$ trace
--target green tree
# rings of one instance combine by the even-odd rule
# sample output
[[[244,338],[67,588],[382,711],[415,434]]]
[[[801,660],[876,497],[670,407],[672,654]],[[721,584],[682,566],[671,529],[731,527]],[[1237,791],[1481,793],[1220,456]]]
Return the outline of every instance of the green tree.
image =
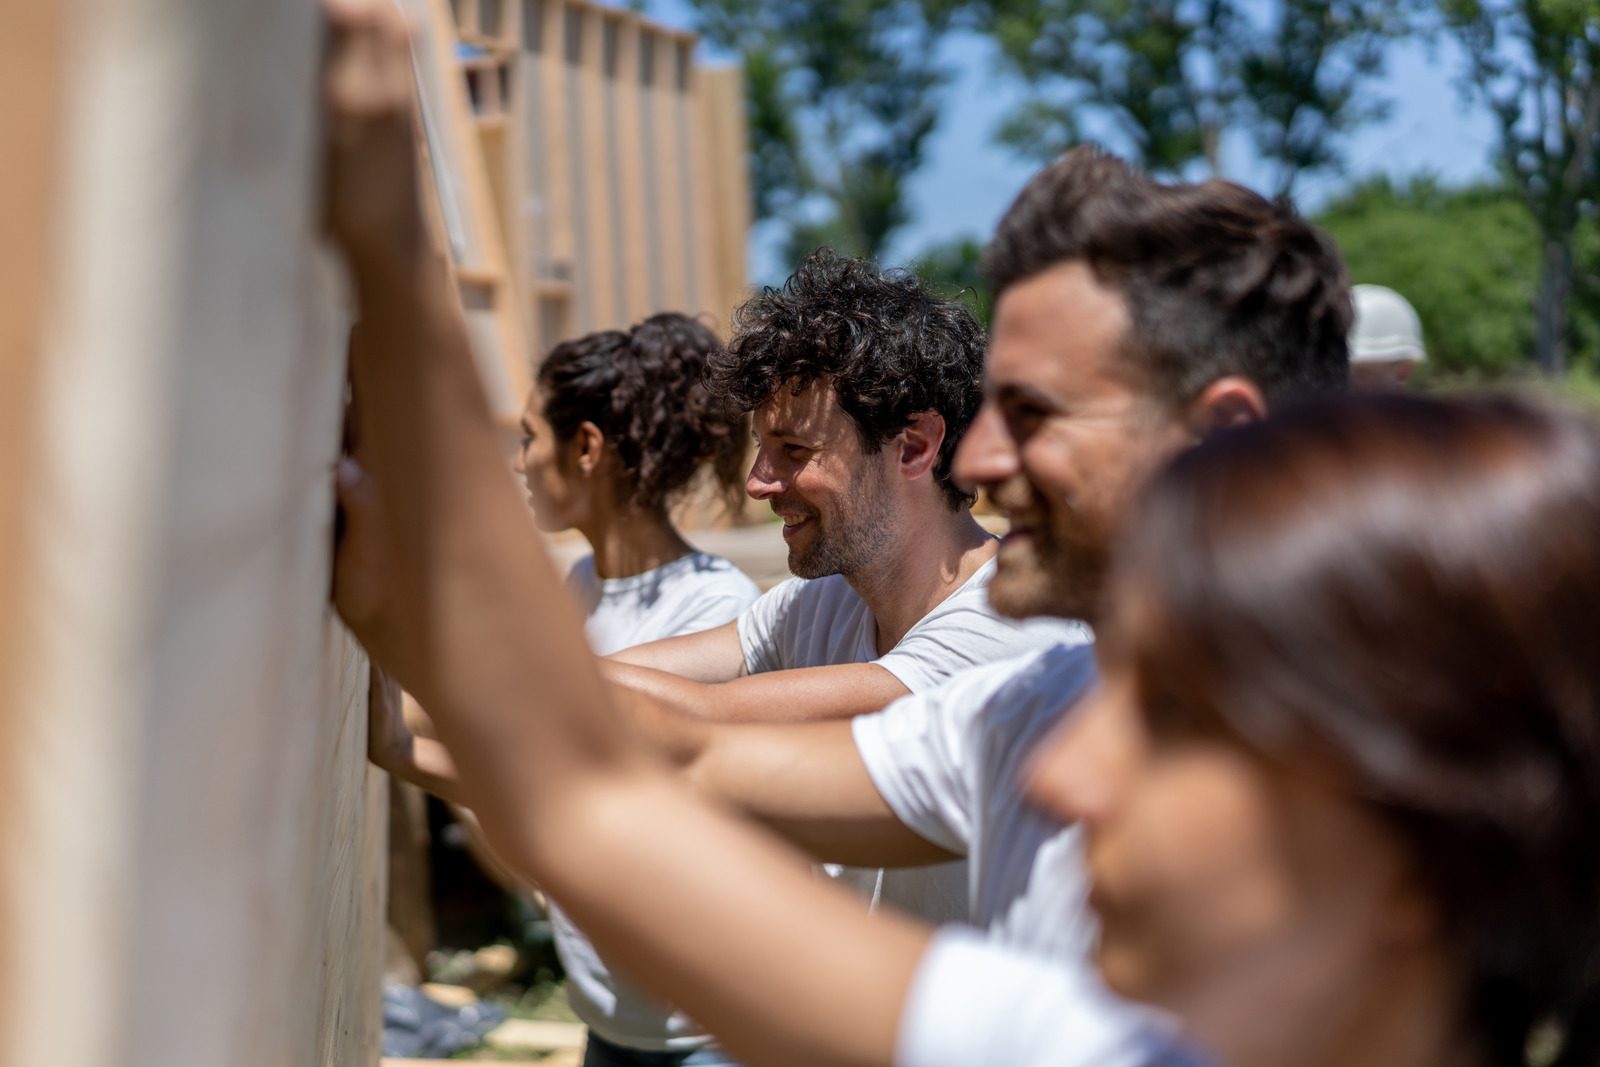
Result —
[[[1489,103],[1499,126],[1498,156],[1501,170],[1535,222],[1540,243],[1534,355],[1541,368],[1560,374],[1568,361],[1568,322],[1576,267],[1574,236],[1581,218],[1594,212],[1600,192],[1600,7],[1595,0],[1439,0],[1446,24],[1463,44],[1469,58],[1468,93]]]
[[[1369,92],[1390,40],[1411,30],[1415,0],[1281,0],[1267,8],[1240,0],[981,0],[963,9],[978,27],[995,38],[1004,66],[1029,88],[1023,104],[1001,125],[1000,139],[1030,158],[1047,159],[1098,132],[1136,163],[1157,174],[1184,175],[1201,165],[1213,175],[1221,171],[1220,146],[1224,130],[1246,131],[1262,157],[1274,164],[1276,191],[1288,194],[1301,174],[1339,166],[1344,135],[1382,114],[1386,103]]]
[[[1393,287],[1413,303],[1422,319],[1431,373],[1494,376],[1529,366],[1535,338],[1535,321],[1531,311],[1539,280],[1540,234],[1513,191],[1493,184],[1452,189],[1424,176],[1398,185],[1382,178],[1363,183],[1330,204],[1317,220],[1338,242],[1353,280]],[[1594,354],[1600,347],[1600,300],[1593,295],[1578,303],[1570,324],[1576,349]],[[1575,243],[1582,260],[1600,267],[1600,231],[1590,222],[1579,228]]]
[[[911,268],[943,297],[963,300],[987,330],[991,322],[993,298],[988,284],[982,273],[983,244],[976,238],[967,236],[932,245],[913,260]]]
[[[757,219],[777,221],[784,229],[784,252],[791,261],[822,243],[846,253],[879,257],[894,233],[910,219],[905,194],[907,181],[923,163],[927,140],[939,121],[939,95],[951,75],[937,55],[949,17],[911,0],[693,0],[700,32],[711,45],[740,54],[746,73]]]

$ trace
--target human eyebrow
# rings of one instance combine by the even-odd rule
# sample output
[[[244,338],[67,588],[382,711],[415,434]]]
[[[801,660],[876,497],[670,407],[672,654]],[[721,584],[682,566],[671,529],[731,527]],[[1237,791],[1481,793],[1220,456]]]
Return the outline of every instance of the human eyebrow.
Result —
[[[1057,411],[1063,406],[1056,398],[1026,383],[1005,383],[996,387],[994,393],[995,400],[1004,406],[1029,407],[1045,411]]]

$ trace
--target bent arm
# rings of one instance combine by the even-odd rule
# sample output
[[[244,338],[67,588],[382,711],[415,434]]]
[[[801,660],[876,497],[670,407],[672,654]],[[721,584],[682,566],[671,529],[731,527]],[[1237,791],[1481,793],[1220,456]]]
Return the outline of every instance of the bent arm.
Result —
[[[626,671],[621,665],[629,665],[655,672],[664,672],[700,683],[719,683],[738,678],[746,671],[736,620],[702,632],[671,637],[638,645],[616,652],[604,660],[608,670]]]
[[[421,224],[418,217],[389,218],[380,210],[415,167],[410,65],[402,23],[388,0],[337,0],[327,68],[330,224],[352,267],[363,329],[352,356],[352,390],[359,412],[357,457],[365,474],[349,478],[342,568],[355,546],[381,537],[387,569],[380,587],[365,587],[336,575],[337,606],[368,648],[425,704],[458,766],[465,796],[500,856],[516,871],[546,886],[608,959],[709,1026],[735,1054],[755,1064],[887,1065],[891,1061],[900,1009],[930,932],[907,920],[865,914],[858,899],[814,879],[802,857],[693,794],[640,751],[615,713],[566,596],[518,497],[506,476],[445,263],[437,253],[392,247],[390,233]],[[715,865],[682,863],[689,854],[716,855]],[[420,217],[414,190],[405,209]]]
[[[695,717],[715,722],[802,723],[846,718],[879,710],[909,691],[891,672],[875,664],[853,664],[764,672],[714,684],[708,684],[650,668],[607,661],[604,666],[607,679],[617,685],[645,694]]]

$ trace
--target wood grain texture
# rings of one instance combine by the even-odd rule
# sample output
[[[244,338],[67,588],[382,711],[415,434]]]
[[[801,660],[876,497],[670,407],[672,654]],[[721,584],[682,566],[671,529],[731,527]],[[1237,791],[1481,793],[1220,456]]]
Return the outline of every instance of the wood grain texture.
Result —
[[[34,490],[24,497],[26,579],[8,605],[30,640],[8,692],[30,737],[14,782],[28,817],[8,844],[27,864],[8,884],[20,922],[0,972],[28,976],[15,992],[13,1024],[0,1032],[0,1063],[57,1067],[324,1067],[375,1063],[382,936],[382,782],[365,764],[363,659],[326,608],[331,530],[330,468],[338,447],[343,375],[339,276],[318,250],[316,184],[318,15],[314,3],[257,4],[248,0],[81,0],[70,8],[59,178],[49,215],[48,302],[34,446]]]
[[[64,12],[54,3],[8,6],[0,17],[0,141],[9,157],[0,172],[0,290],[7,295],[0,302],[0,605],[16,605],[23,568],[24,507],[31,490],[35,399],[48,298],[49,226],[57,169],[56,136],[60,121]],[[21,660],[20,642],[26,630],[20,611],[4,609],[0,611],[0,1034],[10,1029],[21,971],[9,964],[17,955],[17,934],[27,918],[13,907],[20,901],[12,886],[23,868],[17,841],[28,812],[15,785],[27,737],[14,679]]]

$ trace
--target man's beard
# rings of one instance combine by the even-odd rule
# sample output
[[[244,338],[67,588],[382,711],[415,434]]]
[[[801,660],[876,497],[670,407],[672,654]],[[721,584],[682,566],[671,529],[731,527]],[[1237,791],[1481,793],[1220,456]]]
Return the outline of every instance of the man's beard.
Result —
[[[842,502],[848,500],[825,524],[817,513],[807,510],[815,525],[810,546],[803,549],[791,544],[788,558],[789,570],[797,577],[812,579],[838,574],[850,578],[869,568],[882,554],[885,545],[890,541],[895,521],[890,511],[882,476],[874,470],[865,473],[844,493],[836,498]]]
[[[1013,618],[1051,616],[1094,621],[1109,566],[1109,545],[1085,518],[1036,502],[1030,511],[1036,518],[1021,536],[1002,545],[996,559],[996,572],[988,588],[989,602],[998,613]]]

